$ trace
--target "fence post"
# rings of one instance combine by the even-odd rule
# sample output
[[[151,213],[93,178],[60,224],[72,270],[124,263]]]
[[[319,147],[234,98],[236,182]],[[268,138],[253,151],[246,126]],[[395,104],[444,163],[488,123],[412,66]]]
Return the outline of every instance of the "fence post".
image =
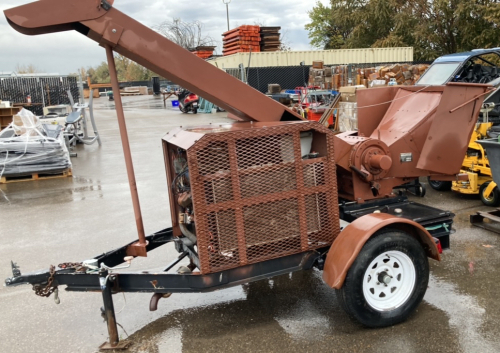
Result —
[[[242,82],[246,82],[245,75],[245,71],[243,63],[241,63],[239,64],[240,74],[240,79]]]

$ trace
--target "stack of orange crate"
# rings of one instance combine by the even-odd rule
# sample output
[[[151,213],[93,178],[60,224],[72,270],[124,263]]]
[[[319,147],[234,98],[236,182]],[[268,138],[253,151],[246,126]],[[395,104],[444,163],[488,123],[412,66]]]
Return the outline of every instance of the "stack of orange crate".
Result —
[[[253,25],[243,25],[238,27],[227,32],[223,33],[223,55],[229,55],[241,52],[260,52],[260,27]]]
[[[213,56],[213,52],[215,48],[215,46],[199,46],[195,48],[190,50],[192,53],[203,59],[207,59]]]

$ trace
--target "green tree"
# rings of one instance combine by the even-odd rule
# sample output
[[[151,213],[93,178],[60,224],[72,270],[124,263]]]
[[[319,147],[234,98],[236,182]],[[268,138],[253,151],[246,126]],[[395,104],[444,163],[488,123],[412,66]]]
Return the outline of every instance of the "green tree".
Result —
[[[115,64],[117,72],[118,80],[126,82],[135,81],[143,81],[150,80],[153,76],[157,76],[151,71],[120,54],[115,54]],[[95,68],[89,68],[87,71],[87,75],[91,77],[91,83],[109,83],[110,81],[109,70],[107,62],[103,62]]]
[[[414,59],[419,60],[431,60],[440,55],[480,48],[498,46],[500,41],[500,5],[497,0],[416,0],[412,1],[392,0],[330,0],[330,7],[317,3],[309,13],[311,22],[306,25],[312,46],[327,49],[406,46],[414,46]]]
[[[106,62],[101,62],[101,64],[95,68],[94,72],[94,76],[92,76],[92,80],[91,78],[92,83],[109,83],[110,79],[108,65]]]

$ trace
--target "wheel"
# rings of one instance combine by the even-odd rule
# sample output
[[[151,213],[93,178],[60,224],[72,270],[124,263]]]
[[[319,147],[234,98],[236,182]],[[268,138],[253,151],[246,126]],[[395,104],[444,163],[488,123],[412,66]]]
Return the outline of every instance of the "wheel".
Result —
[[[422,300],[427,288],[429,277],[429,265],[424,249],[417,240],[406,233],[395,229],[388,229],[378,232],[365,244],[347,274],[343,287],[337,291],[337,297],[342,308],[350,315],[367,327],[383,327],[393,325],[403,321],[415,310]]]
[[[441,191],[447,191],[451,190],[452,182],[450,181],[441,181],[431,180],[429,176],[427,179],[429,184],[434,190]]]
[[[193,108],[193,114],[197,114],[197,112],[198,108]]]
[[[484,196],[484,192],[487,187],[491,182],[492,181],[489,181],[484,183],[480,186],[479,193],[482,203],[487,206],[495,207],[500,205],[500,193],[498,189],[498,187],[495,187],[489,196],[489,197]]]
[[[419,183],[415,186],[415,195],[419,197],[424,197],[426,193],[426,189],[425,186]]]

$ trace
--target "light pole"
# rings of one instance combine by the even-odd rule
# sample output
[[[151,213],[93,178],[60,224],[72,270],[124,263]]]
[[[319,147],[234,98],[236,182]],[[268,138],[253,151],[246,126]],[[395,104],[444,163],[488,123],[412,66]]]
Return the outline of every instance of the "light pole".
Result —
[[[232,1],[230,0],[222,0],[222,2],[226,5],[227,19],[227,23],[228,31],[230,30],[229,25],[229,19],[228,8],[228,4]]]

